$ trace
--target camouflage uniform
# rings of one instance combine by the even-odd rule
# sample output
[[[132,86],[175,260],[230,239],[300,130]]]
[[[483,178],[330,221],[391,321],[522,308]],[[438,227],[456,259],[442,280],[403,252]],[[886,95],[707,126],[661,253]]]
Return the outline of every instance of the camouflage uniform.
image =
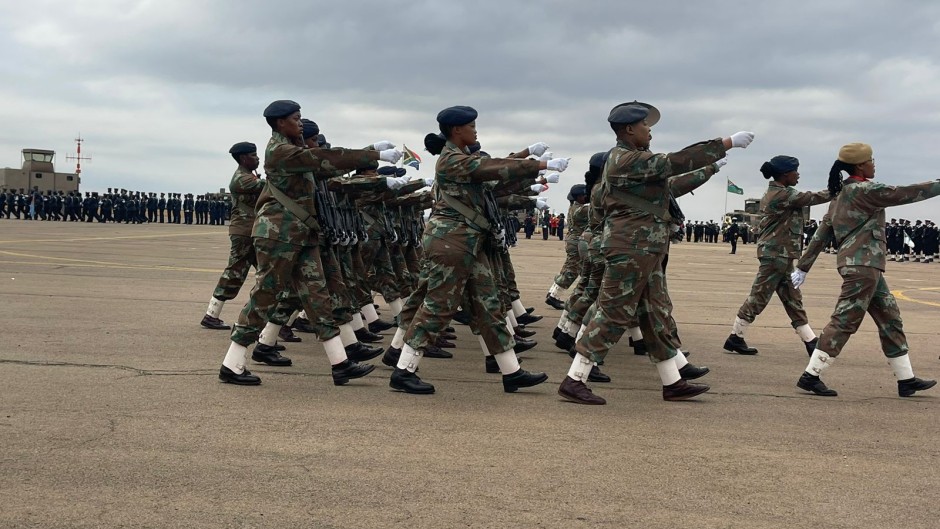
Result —
[[[254,247],[251,236],[252,228],[255,218],[255,207],[258,197],[265,185],[263,181],[255,174],[239,167],[234,174],[229,187],[236,206],[232,211],[229,229],[229,236],[231,243],[230,254],[227,266],[223,272],[213,293],[214,298],[224,301],[231,300],[237,296],[248,275],[250,267],[257,266]]]
[[[809,271],[829,237],[833,235],[838,243],[837,268],[843,279],[843,287],[830,321],[819,337],[817,348],[832,357],[839,355],[851,335],[856,332],[867,312],[876,323],[883,352],[889,359],[904,356],[909,350],[903,330],[900,312],[895,298],[891,293],[883,276],[886,262],[885,213],[883,208],[917,202],[940,195],[940,182],[936,181],[897,187],[851,177],[844,182],[844,188],[832,203],[820,226],[797,265],[802,271]]]
[[[440,196],[446,194],[471,208],[482,211],[484,206],[483,182],[524,178],[535,178],[540,167],[537,160],[488,159],[478,153],[469,154],[448,141],[436,163],[435,204],[424,235],[424,250],[426,262],[427,291],[404,338],[406,343],[415,350],[422,349],[448,325],[467,290],[471,303],[465,309],[482,324],[480,329],[484,342],[491,353],[501,353],[512,349],[515,344],[502,319],[498,294],[484,246],[492,237],[448,205]]]
[[[737,317],[750,323],[765,309],[775,291],[790,318],[793,329],[809,323],[799,290],[794,288],[790,280],[794,260],[800,256],[803,227],[802,208],[827,202],[831,199],[828,190],[816,192],[799,192],[795,189],[772,180],[760,204],[761,217],[757,250],[760,266],[748,297],[737,313]]]
[[[641,150],[620,141],[612,151],[604,169],[600,204],[607,213],[601,246],[606,260],[606,265],[595,314],[576,346],[577,353],[601,363],[611,347],[617,343],[630,324],[638,319],[651,357],[659,362],[671,358],[677,353],[667,345],[671,339],[668,326],[669,308],[662,265],[672,228],[670,221],[629,205],[621,198],[625,192],[664,210],[668,209],[669,177],[702,168],[724,157],[725,149],[720,138],[691,146],[677,153],[655,154]],[[697,178],[698,186],[709,179],[703,172]]]
[[[579,242],[582,234],[587,226],[588,216],[588,210],[586,205],[573,205],[569,210],[569,230],[565,240],[566,259],[559,274],[555,276],[554,283],[563,289],[568,289],[579,275],[581,260],[579,250]]]
[[[257,281],[232,333],[232,341],[245,347],[256,341],[261,330],[274,312],[279,293],[292,284],[319,338],[324,341],[338,336],[339,330],[331,312],[332,307],[320,258],[318,230],[311,229],[279,202],[266,186],[258,199],[257,218],[252,231],[258,264]],[[274,186],[294,201],[309,214],[315,217],[314,178],[334,176],[338,170],[348,170],[366,166],[377,158],[375,151],[338,149],[307,149],[295,144],[278,132],[274,131],[265,151],[264,165],[268,186]]]

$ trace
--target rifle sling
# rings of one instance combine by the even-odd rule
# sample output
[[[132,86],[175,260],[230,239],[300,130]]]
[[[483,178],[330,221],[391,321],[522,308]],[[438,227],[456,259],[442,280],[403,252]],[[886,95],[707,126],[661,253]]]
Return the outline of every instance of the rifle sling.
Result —
[[[320,231],[320,226],[315,217],[308,212],[295,201],[282,192],[268,181],[266,186],[273,198],[292,214],[308,227],[311,231]]]
[[[441,195],[445,203],[450,207],[462,215],[467,223],[474,227],[478,227],[483,231],[489,231],[491,227],[489,220],[477,210],[466,205],[454,197],[442,191]]]

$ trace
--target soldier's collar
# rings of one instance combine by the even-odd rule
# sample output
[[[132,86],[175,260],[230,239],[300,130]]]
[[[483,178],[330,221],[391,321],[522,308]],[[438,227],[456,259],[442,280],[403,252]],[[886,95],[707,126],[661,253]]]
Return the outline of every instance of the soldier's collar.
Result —
[[[461,149],[455,144],[449,140],[448,139],[445,143],[445,148],[449,148],[460,151],[461,152],[468,155],[470,154],[469,149],[465,147],[465,148]]]
[[[641,150],[632,145],[622,141],[623,140],[618,140],[617,142],[617,146],[624,149],[632,151],[638,151]]]

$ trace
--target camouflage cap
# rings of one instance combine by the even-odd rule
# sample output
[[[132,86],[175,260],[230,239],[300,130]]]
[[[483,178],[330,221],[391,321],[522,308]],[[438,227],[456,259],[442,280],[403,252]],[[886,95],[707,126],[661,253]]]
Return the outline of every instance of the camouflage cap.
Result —
[[[838,156],[838,160],[842,162],[855,165],[867,162],[873,158],[873,152],[870,145],[862,143],[850,143],[840,148]]]
[[[263,117],[268,118],[282,118],[290,115],[300,110],[300,105],[294,101],[288,100],[278,100],[269,104],[265,109],[263,113]]]
[[[649,126],[652,126],[659,122],[661,116],[659,110],[655,107],[649,104],[636,101],[623,103],[616,106],[611,110],[607,119],[609,123],[620,124],[631,124],[636,123],[645,119]]]

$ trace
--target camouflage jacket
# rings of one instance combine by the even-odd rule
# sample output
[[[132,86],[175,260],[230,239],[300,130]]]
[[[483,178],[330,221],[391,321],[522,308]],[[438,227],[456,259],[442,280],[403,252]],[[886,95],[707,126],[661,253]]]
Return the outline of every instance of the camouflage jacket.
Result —
[[[330,178],[344,170],[352,170],[362,167],[367,167],[369,163],[378,159],[378,152],[373,150],[355,150],[338,148],[322,149],[310,149],[292,143],[283,135],[274,131],[265,150],[264,167],[267,185],[258,198],[256,210],[257,216],[252,232],[253,237],[266,238],[303,246],[319,245],[319,233],[313,232],[299,219],[273,197],[267,186],[274,186],[311,215],[316,216],[315,193],[314,194],[315,178]]]
[[[760,212],[762,216],[759,225],[757,253],[758,258],[800,258],[804,220],[802,216],[803,207],[827,203],[830,199],[829,191],[809,192],[799,192],[795,188],[783,185],[775,181],[771,181],[767,191],[760,202]]]
[[[854,266],[865,266],[885,270],[886,260],[885,207],[914,203],[940,195],[940,180],[896,187],[873,181],[859,181],[853,178],[845,180],[843,190],[830,204],[829,209],[796,267],[808,272],[831,235],[838,246],[837,267]]]
[[[434,201],[432,213],[425,230],[425,236],[446,239],[457,249],[475,254],[482,248],[482,244],[489,234],[484,233],[476,226],[471,225],[463,215],[449,206],[442,198],[444,193],[483,214],[485,210],[484,182],[529,178],[534,180],[539,170],[538,160],[488,158],[479,153],[469,154],[448,141],[436,162],[436,179],[432,190]]]
[[[639,150],[622,142],[612,149],[604,169],[603,180],[599,184],[603,189],[601,202],[606,215],[602,248],[614,248],[633,252],[666,253],[672,224],[649,213],[623,203],[612,189],[631,194],[660,208],[668,208],[670,189],[669,178],[702,168],[724,157],[726,151],[720,138],[693,145],[675,153],[659,154]],[[710,176],[707,172],[701,172],[688,178],[687,184],[690,190],[707,181]]]
[[[570,223],[566,239],[576,241],[580,240],[583,233],[587,228],[590,212],[590,204],[574,204],[569,211],[569,215]]]
[[[252,229],[255,219],[255,208],[258,197],[266,184],[257,175],[239,166],[235,172],[230,183],[229,188],[232,195],[233,205],[230,216],[229,234],[249,237],[252,233]]]

